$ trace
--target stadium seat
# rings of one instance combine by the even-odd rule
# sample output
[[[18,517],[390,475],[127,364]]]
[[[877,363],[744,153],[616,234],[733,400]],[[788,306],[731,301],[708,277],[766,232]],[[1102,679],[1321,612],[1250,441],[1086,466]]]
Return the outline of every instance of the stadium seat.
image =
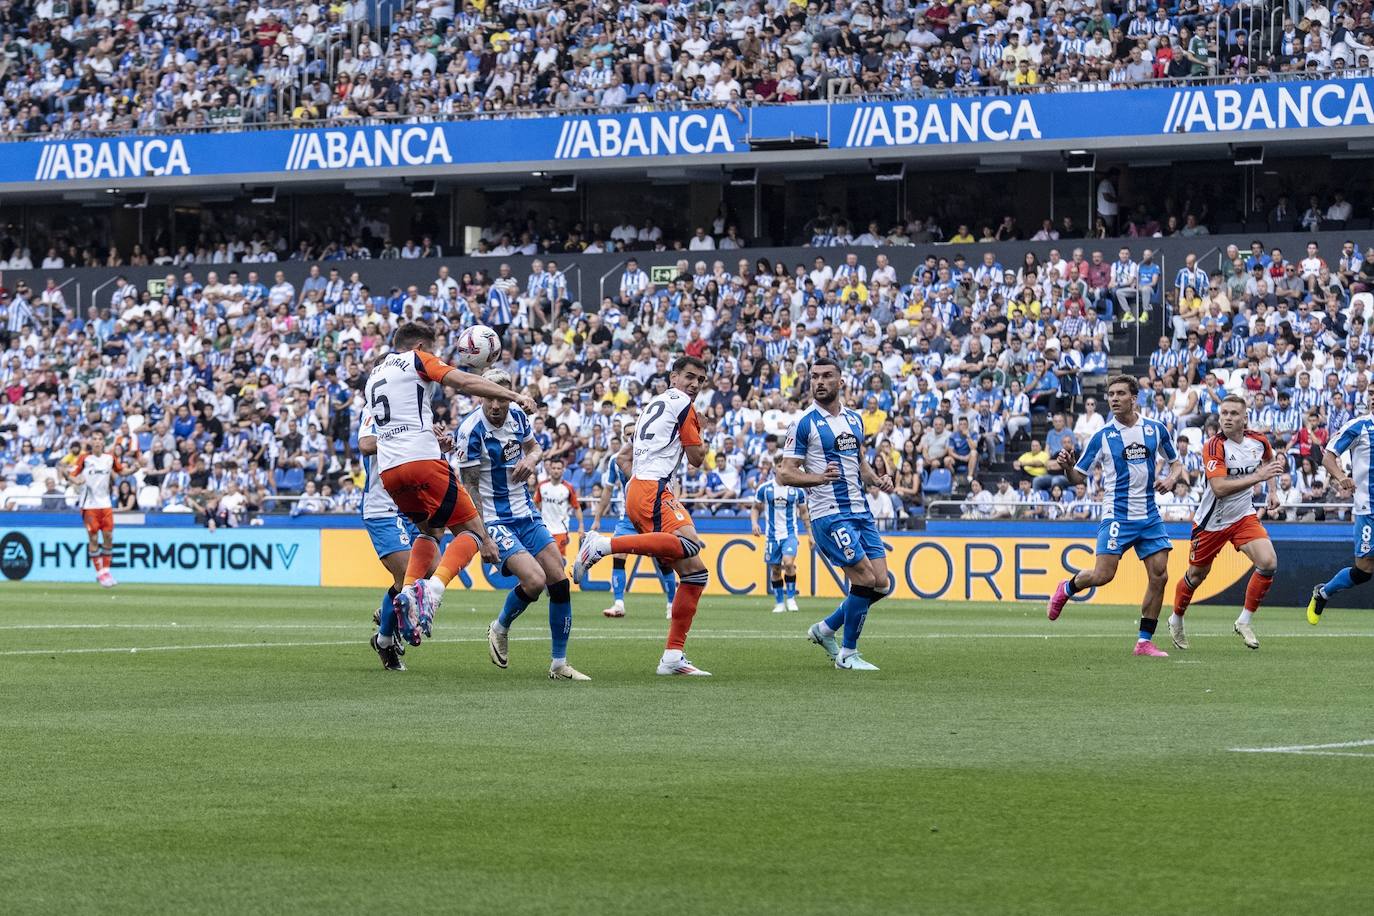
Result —
[[[948,495],[952,492],[953,484],[952,476],[949,470],[944,468],[935,468],[928,473],[923,483],[922,490],[926,495]]]

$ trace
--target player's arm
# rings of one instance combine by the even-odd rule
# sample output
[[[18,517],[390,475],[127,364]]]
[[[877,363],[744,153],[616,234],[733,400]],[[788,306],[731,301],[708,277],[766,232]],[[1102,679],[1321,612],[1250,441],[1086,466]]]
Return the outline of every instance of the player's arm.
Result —
[[[377,441],[377,437],[373,436],[360,436],[358,442],[359,452],[365,456],[372,456],[376,455],[378,450]]]
[[[688,405],[679,433],[679,438],[689,465],[694,468],[701,467],[709,449],[702,439],[699,419],[693,406]]]
[[[522,442],[523,455],[512,470],[510,477],[513,482],[520,483],[530,478],[537,467],[543,451],[532,436]]]
[[[563,483],[568,492],[570,509],[568,521],[568,528],[570,532],[581,528],[581,522],[583,507],[574,488],[564,480]]]
[[[1338,492],[1343,498],[1351,496],[1355,489],[1354,478],[1346,474],[1342,466],[1340,455],[1330,447],[1323,450],[1323,467],[1327,472],[1330,480],[1336,487]]]
[[[613,486],[603,478],[601,494],[599,498],[590,523],[585,530],[589,531],[598,530],[601,521],[611,501]]]
[[[804,470],[802,457],[782,456],[775,473],[778,482],[792,486],[807,488],[828,484],[840,478],[840,467],[833,462],[828,464],[824,472],[819,474],[809,473]]]
[[[761,533],[759,526],[759,513],[762,502],[759,498],[756,491],[755,499],[751,502],[750,509],[750,521],[751,533],[755,536],[759,536]]]
[[[1241,476],[1227,476],[1224,454],[1220,447],[1213,450],[1210,444],[1204,452],[1204,466],[1207,482],[1215,496],[1220,498],[1232,495],[1269,481],[1288,471],[1286,459],[1266,454],[1265,459],[1256,471],[1250,474]]]
[[[890,493],[896,488],[890,474],[879,475],[862,454],[858,458],[859,473],[861,481],[866,485],[877,486],[881,492]]]
[[[613,459],[627,481],[632,477],[633,463],[633,449],[632,440],[627,440],[620,450]]]

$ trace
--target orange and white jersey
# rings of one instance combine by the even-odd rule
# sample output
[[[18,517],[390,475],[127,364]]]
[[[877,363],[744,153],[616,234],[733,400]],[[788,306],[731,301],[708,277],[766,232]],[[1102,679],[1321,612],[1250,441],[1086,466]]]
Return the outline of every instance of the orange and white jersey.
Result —
[[[77,505],[80,510],[95,509],[113,509],[111,486],[114,473],[123,473],[123,469],[119,464],[112,453],[105,452],[99,455],[84,454],[79,457],[72,471],[73,476],[81,479]]]
[[[633,447],[632,478],[659,481],[669,479],[677,470],[684,455],[684,446],[696,446],[702,444],[699,421],[690,397],[676,388],[670,388],[647,404],[638,419]]]
[[[565,534],[569,531],[568,523],[572,511],[581,511],[581,507],[574,488],[565,480],[556,483],[550,480],[543,480],[535,490],[534,499],[540,510],[545,525],[551,534]]]
[[[1240,442],[1234,442],[1222,434],[1215,435],[1206,442],[1203,449],[1204,471],[1207,479],[1245,476],[1253,473],[1265,462],[1272,458],[1272,450],[1266,436],[1246,429]],[[1229,527],[1247,516],[1255,514],[1250,487],[1225,497],[1217,497],[1210,486],[1206,486],[1199,506],[1194,516],[1195,530],[1218,531]]]
[[[453,368],[429,353],[413,350],[388,355],[373,368],[365,387],[365,401],[375,428],[378,442],[377,465],[380,473],[410,462],[441,459],[441,452],[433,430],[432,400],[442,380]]]

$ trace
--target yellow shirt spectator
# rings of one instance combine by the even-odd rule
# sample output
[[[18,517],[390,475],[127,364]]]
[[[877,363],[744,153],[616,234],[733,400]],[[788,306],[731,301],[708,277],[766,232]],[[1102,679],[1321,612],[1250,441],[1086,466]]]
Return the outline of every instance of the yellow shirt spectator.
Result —
[[[861,416],[865,437],[875,436],[889,417],[887,413],[875,404],[871,409],[866,409],[861,412]]]
[[[1023,454],[1017,458],[1015,464],[1032,478],[1038,477],[1048,473],[1048,464],[1052,458],[1043,446],[1037,451],[1033,449]]]

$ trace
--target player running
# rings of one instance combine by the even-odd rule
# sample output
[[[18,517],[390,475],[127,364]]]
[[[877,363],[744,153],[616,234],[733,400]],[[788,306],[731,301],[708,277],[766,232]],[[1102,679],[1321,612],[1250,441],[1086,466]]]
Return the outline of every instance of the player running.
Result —
[[[879,476],[864,458],[862,420],[858,412],[842,406],[840,395],[844,382],[838,362],[820,357],[811,364],[810,381],[814,403],[790,428],[776,474],[777,484],[808,489],[813,546],[834,565],[842,568],[849,584],[847,596],[830,616],[808,628],[808,639],[824,649],[837,669],[873,671],[880,670],[860,656],[857,646],[869,609],[889,593],[889,580],[884,547],[866,499],[865,486],[875,485],[885,493],[895,488],[889,475]],[[843,627],[842,645],[837,645],[835,635]]]
[[[370,641],[386,670],[404,671],[404,644],[394,638],[397,624],[393,608],[395,599],[403,588],[412,545],[421,535],[415,524],[400,514],[395,503],[382,485],[376,468],[377,430],[370,408],[365,408],[360,425],[358,440],[365,476],[360,513],[377,557],[394,579],[379,608],[374,614],[374,622],[379,628]],[[435,424],[442,453],[453,450],[452,439]]]
[[[612,506],[618,507],[618,517],[612,536],[632,535],[636,532],[625,511],[625,487],[629,478],[621,468],[617,455],[612,455],[602,475],[602,493],[587,531],[598,530],[602,518]],[[626,615],[624,598],[627,587],[626,558],[624,554],[613,554],[612,580],[613,604],[601,612],[608,618],[622,618]],[[671,620],[673,603],[677,588],[677,578],[671,567],[654,557],[655,570],[666,596],[666,617]],[[630,459],[633,445],[635,424],[631,421],[622,426],[626,442],[621,451]]]
[[[1286,473],[1287,465],[1282,457],[1276,457],[1265,435],[1246,429],[1247,404],[1239,395],[1228,395],[1219,406],[1220,433],[1209,439],[1202,450],[1207,486],[1195,515],[1188,567],[1176,586],[1173,612],[1167,621],[1174,646],[1187,651],[1189,644],[1184,629],[1184,615],[1195,592],[1211,571],[1212,563],[1228,542],[1251,560],[1254,566],[1246,591],[1243,609],[1232,627],[1250,649],[1260,648],[1251,620],[1271,586],[1277,567],[1277,554],[1267,532],[1257,518],[1251,499],[1251,488]]]
[[[88,437],[87,451],[80,455],[68,475],[70,480],[79,487],[78,505],[88,536],[88,555],[96,574],[96,581],[104,588],[114,587],[117,583],[110,571],[114,527],[112,493],[113,476],[126,473],[126,469],[113,453],[107,452],[104,434],[96,431]]]
[[[660,675],[709,676],[708,672],[693,666],[684,655],[685,640],[710,575],[699,555],[703,545],[690,516],[668,487],[684,456],[691,467],[700,467],[707,453],[693,401],[706,377],[706,365],[698,358],[683,355],[674,362],[670,374],[671,387],[648,402],[638,422],[632,447],[616,457],[621,469],[629,478],[625,493],[626,513],[637,533],[609,538],[593,530],[584,537],[572,574],[578,582],[595,563],[608,554],[633,554],[653,557],[673,566],[681,581],[673,601],[666,647],[655,672]]]
[[[538,484],[534,491],[534,501],[540,512],[543,522],[556,543],[560,557],[565,557],[571,529],[577,528],[581,517],[582,508],[575,489],[563,479],[565,464],[562,458],[551,458],[544,463],[548,478]]]
[[[761,511],[764,519],[765,561],[775,602],[773,614],[799,610],[796,600],[796,558],[798,547],[799,523],[805,512],[805,495],[803,490],[780,483],[770,474],[757,489],[750,513],[751,531],[757,538],[761,533],[759,522]]]
[[[435,333],[425,324],[410,322],[399,327],[393,336],[392,351],[373,368],[365,387],[365,398],[376,428],[378,469],[382,483],[402,514],[414,522],[420,533],[412,542],[403,588],[394,603],[398,635],[416,646],[429,632],[434,612],[441,604],[445,587],[467,565],[479,549],[487,562],[497,562],[499,554],[465,489],[442,454],[434,430],[432,399],[442,386],[468,396],[518,402],[523,408],[533,409],[533,400],[476,375],[457,370],[432,355]],[[435,568],[439,538],[445,529],[455,534]]]
[[[1048,605],[1048,619],[1057,620],[1070,597],[1083,591],[1108,584],[1115,578],[1122,553],[1133,547],[1147,570],[1147,584],[1134,656],[1168,657],[1152,643],[1167,581],[1168,554],[1172,545],[1157,508],[1155,492],[1168,493],[1183,471],[1166,426],[1140,416],[1137,401],[1140,386],[1134,377],[1120,374],[1109,381],[1106,395],[1112,418],[1091,438],[1076,464],[1070,448],[1061,449],[1050,468],[1066,474],[1074,484],[1086,482],[1096,466],[1102,465],[1102,489],[1108,496],[1100,523],[1094,569],[1081,571],[1059,584]],[[1167,478],[1157,479],[1158,459],[1162,456],[1169,466]]]
[[[1341,497],[1353,496],[1354,544],[1354,562],[1337,573],[1326,583],[1315,586],[1307,610],[1309,624],[1317,625],[1329,598],[1354,586],[1366,584],[1374,575],[1374,495],[1374,469],[1371,465],[1371,441],[1374,437],[1374,417],[1367,413],[1349,421],[1328,444],[1323,454],[1323,465]],[[1340,455],[1350,452],[1352,468],[1350,476],[1344,473]]]
[[[529,484],[538,466],[542,450],[535,441],[527,414],[506,399],[482,398],[481,407],[465,416],[455,431],[456,453],[463,486],[478,505],[500,554],[497,561],[503,574],[516,577],[519,581],[507,595],[502,612],[487,628],[491,661],[504,670],[508,665],[509,628],[547,586],[549,594],[549,622],[552,640],[552,653],[548,676],[553,680],[587,681],[591,679],[567,664],[567,648],[572,621],[570,588],[561,551],[536,508]],[[506,389],[514,388],[511,376],[503,369],[490,369],[482,377]]]

